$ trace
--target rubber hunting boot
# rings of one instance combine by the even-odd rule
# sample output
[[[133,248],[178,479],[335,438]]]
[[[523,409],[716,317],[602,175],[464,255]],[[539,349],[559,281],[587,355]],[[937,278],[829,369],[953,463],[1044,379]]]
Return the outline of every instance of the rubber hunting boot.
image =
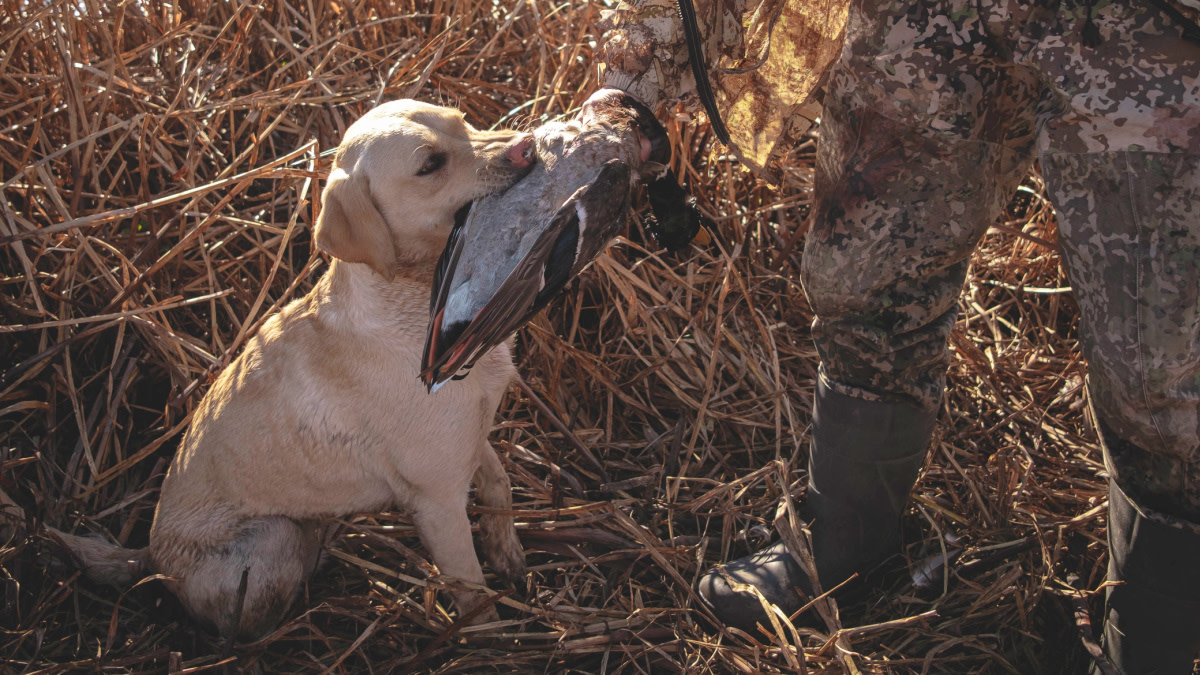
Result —
[[[857,572],[864,572],[897,551],[900,543],[900,517],[925,457],[936,414],[908,404],[865,400],[834,392],[818,380],[809,459],[809,481],[804,516],[811,521],[813,552],[822,588],[830,589]],[[756,623],[768,624],[760,602],[753,594],[733,591],[720,570],[739,582],[755,586],[765,598],[790,615],[804,605],[813,592],[807,576],[781,542],[769,548],[709,570],[698,582],[698,593],[709,608],[723,623],[751,632]]]
[[[1200,647],[1200,525],[1163,516],[1138,506],[1111,478],[1109,484],[1109,582],[1121,582],[1107,588],[1103,640],[1108,657],[1121,675],[1190,675]],[[1098,666],[1092,670],[1097,675],[1104,671]]]

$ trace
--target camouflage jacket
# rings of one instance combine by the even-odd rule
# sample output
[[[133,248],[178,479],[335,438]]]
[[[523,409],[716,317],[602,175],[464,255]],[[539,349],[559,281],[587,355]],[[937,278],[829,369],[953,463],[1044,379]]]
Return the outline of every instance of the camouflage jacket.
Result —
[[[814,99],[824,71],[840,52],[849,8],[849,0],[694,0],[707,67],[720,112],[731,135],[732,150],[748,167],[772,179],[772,158],[791,147],[820,111]],[[700,108],[675,0],[625,0],[602,18],[603,37],[598,56],[604,67],[603,83],[628,91],[652,107],[661,102],[682,102],[693,110]]]
[[[774,159],[793,147],[819,114],[820,85],[827,70],[841,52],[851,0],[694,0],[709,75],[720,112],[731,135],[731,149],[746,166],[770,180],[777,181]],[[661,102],[679,102],[696,111],[700,108],[675,0],[621,0],[615,9],[607,11],[601,20],[602,36],[597,57],[603,68],[603,84],[625,90],[654,107]],[[1200,0],[1130,0],[1168,6],[1194,22],[1200,14]]]

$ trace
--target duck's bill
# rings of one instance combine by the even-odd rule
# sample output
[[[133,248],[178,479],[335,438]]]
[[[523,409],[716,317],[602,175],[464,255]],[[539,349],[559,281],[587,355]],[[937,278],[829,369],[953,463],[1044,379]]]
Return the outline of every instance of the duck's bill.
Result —
[[[621,228],[629,202],[630,167],[619,160],[611,160],[602,167],[595,180],[577,190],[550,218],[530,249],[469,322],[459,321],[451,324],[446,321],[446,289],[452,282],[456,262],[462,254],[462,236],[452,235],[435,278],[431,318],[423,360],[422,381],[431,392],[450,379],[461,378],[480,357],[515,333],[552,299],[603,250],[614,232]],[[464,227],[471,227],[479,214],[473,211]]]
[[[646,191],[653,218],[647,222],[647,230],[659,244],[672,252],[684,250],[694,243],[706,247],[712,240],[711,233],[715,233],[715,224],[700,210],[695,200],[679,183],[673,171],[666,169],[658,176],[645,180]]]

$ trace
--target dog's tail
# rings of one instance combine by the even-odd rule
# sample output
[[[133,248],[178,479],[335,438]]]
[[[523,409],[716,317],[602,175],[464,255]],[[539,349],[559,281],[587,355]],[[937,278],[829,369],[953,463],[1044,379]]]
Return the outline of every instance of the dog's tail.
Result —
[[[98,536],[80,536],[65,533],[47,526],[46,532],[68,551],[88,578],[94,581],[122,586],[128,586],[146,574],[148,559],[148,548],[130,549],[109,542]]]
[[[97,536],[81,536],[68,534],[51,527],[45,527],[47,534],[61,545],[71,556],[87,577],[95,581],[114,584],[120,586],[128,586],[146,573],[149,549],[128,549],[108,542]],[[7,539],[16,532],[19,524],[25,520],[25,512],[4,490],[0,488],[0,537]]]

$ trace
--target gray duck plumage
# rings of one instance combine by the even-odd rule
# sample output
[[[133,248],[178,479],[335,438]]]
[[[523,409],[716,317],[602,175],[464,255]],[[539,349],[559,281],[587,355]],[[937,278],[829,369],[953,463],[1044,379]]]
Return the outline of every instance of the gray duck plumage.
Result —
[[[534,131],[537,163],[527,176],[506,191],[479,200],[459,213],[435,275],[431,304],[431,319],[423,359],[422,379],[431,389],[466,370],[484,353],[510,336],[602,252],[624,228],[633,189],[638,182],[662,183],[664,175],[674,182],[667,168],[669,149],[666,133],[651,111],[623,92],[604,88],[592,95],[571,121],[547,123]],[[695,205],[679,203],[678,208],[695,212]],[[671,215],[677,219],[679,211],[672,200]]]

